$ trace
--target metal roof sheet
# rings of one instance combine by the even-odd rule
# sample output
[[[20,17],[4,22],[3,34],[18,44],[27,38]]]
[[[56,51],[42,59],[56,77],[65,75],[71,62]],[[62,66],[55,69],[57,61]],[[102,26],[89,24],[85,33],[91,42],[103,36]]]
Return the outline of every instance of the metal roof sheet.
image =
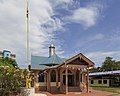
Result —
[[[89,73],[89,76],[94,76],[105,75],[118,74],[120,74],[120,70],[115,70],[117,71],[111,71],[101,72]]]
[[[53,65],[60,64],[66,59],[61,58],[55,54],[49,57],[37,56],[31,56],[31,68],[34,69],[43,69],[43,70],[50,67],[46,66],[49,65]]]
[[[59,64],[63,62],[64,60],[55,54],[53,55],[52,56],[47,58],[47,59],[42,62],[42,64],[46,65],[51,64]]]

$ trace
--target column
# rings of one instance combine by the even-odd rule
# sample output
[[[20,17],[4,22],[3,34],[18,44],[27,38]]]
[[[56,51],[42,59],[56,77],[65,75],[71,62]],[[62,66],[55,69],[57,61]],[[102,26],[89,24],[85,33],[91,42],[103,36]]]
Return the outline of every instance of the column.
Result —
[[[83,79],[85,78],[84,73],[83,71],[82,74],[82,84],[85,80]]]
[[[34,87],[35,87],[35,75],[36,74],[32,73],[32,81],[30,82],[32,82],[31,86]]]
[[[74,73],[74,86],[76,86],[76,72],[77,72],[75,68]]]
[[[39,85],[40,87],[39,82],[39,71],[36,71],[35,74],[35,84],[34,82],[35,85],[34,86],[37,91],[39,90]]]
[[[78,86],[80,86],[80,70],[78,70]]]
[[[89,92],[89,67],[87,67],[87,82],[86,80],[87,84],[87,92]]]
[[[56,68],[56,85],[58,88],[58,70]]]
[[[46,91],[47,89],[47,73],[45,71],[44,76],[44,82],[46,82]]]
[[[51,92],[50,91],[50,70],[48,70],[47,75],[47,91]]]
[[[40,72],[37,71],[35,75],[36,75],[36,81],[35,79],[36,83],[38,83],[39,79],[38,81],[39,74],[38,73]]]
[[[65,74],[66,78],[66,89],[65,87],[66,91],[65,93],[68,94],[68,71],[67,66],[65,66],[66,68],[66,73],[65,71],[66,76]]]
[[[60,92],[62,92],[62,86],[63,88],[62,83],[62,73],[60,68]]]

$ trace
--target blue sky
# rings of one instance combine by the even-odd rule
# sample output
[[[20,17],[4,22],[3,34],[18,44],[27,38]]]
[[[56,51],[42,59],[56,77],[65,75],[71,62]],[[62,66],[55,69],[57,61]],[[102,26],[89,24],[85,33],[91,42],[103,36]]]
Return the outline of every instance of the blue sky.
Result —
[[[120,60],[120,20],[120,10],[119,12],[120,6],[120,0],[41,0],[41,2],[38,0],[29,0],[30,22],[30,51],[32,55],[41,55],[48,56],[48,47],[52,42],[56,47],[56,52],[59,56],[68,58],[76,54],[81,53],[82,53],[89,58],[94,62],[96,66],[101,66],[101,65],[104,60],[105,56],[110,56],[117,60]],[[0,34],[1,32],[0,38],[1,38],[0,42],[1,46],[0,45],[0,50],[6,49],[11,51],[17,55],[17,60],[19,64],[20,67],[27,67],[26,60],[26,21],[25,14],[26,4],[24,0],[0,0],[0,14],[0,28]]]

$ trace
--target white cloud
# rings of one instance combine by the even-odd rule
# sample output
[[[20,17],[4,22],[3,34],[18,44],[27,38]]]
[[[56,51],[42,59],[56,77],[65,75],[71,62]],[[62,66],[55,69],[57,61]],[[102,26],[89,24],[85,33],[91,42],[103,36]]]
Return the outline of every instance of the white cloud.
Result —
[[[109,57],[107,56],[112,57],[114,58],[112,59],[119,60],[120,56],[120,51],[98,51],[94,52],[86,53],[86,56],[90,58],[90,59],[94,61],[96,67],[97,66],[101,66],[102,64],[103,61],[104,63],[105,57]]]
[[[78,42],[77,41],[75,46],[76,46],[76,48],[80,48],[81,47],[82,48],[83,46],[90,44],[91,42],[94,42],[94,41],[100,41],[100,40],[104,40],[105,39],[105,36],[102,34],[100,33],[91,36],[93,36],[87,37],[87,39],[86,38],[84,38],[81,40],[81,38],[78,40]],[[81,41],[84,41],[84,42],[81,42]],[[81,43],[80,42],[81,42]]]
[[[0,26],[1,24],[0,29],[1,34],[0,37],[0,50],[7,49],[11,51],[17,55],[17,60],[20,66],[25,67],[26,65],[25,61],[26,55],[25,56],[26,50],[26,17],[25,13],[26,13],[25,9],[26,3],[25,5],[25,0],[5,0],[1,2],[0,3]],[[31,53],[33,54],[40,55],[44,55],[48,56],[48,47],[51,42],[51,38],[54,41],[55,38],[54,31],[59,30],[62,28],[62,22],[58,19],[60,18],[53,18],[51,17],[55,14],[51,4],[48,0],[41,0],[43,1],[36,0],[32,0],[29,2],[30,16],[30,41]],[[61,50],[61,47],[59,47],[58,50]],[[43,25],[47,26],[45,27],[41,26]],[[63,52],[62,50],[61,52],[57,52],[59,53]]]
[[[72,15],[65,18],[65,20],[66,18],[68,22],[74,22],[79,23],[85,27],[87,28],[93,26],[97,23],[98,18],[100,15],[100,13],[102,9],[103,8],[99,6],[101,5],[95,4],[90,4],[90,5],[85,7],[81,7],[72,12],[73,14]]]
[[[68,8],[69,5],[73,3],[74,0],[29,0],[30,18],[30,41],[31,53],[37,55],[48,55],[48,47],[51,42],[55,42],[58,51],[57,52],[58,54],[62,54],[65,52],[61,49],[60,42],[58,41],[56,41],[56,39],[54,31],[59,30],[64,30],[63,25],[66,24],[66,21],[62,21],[58,18],[53,16],[57,13],[54,11],[54,7],[55,9],[59,4],[59,7]],[[0,3],[0,34],[0,50],[7,49],[11,51],[17,55],[17,60],[21,67],[26,66],[25,60],[26,56],[25,54],[26,52],[26,17],[25,12],[26,14],[25,5],[26,7],[25,0],[2,0]],[[90,5],[92,6],[82,7],[84,8],[80,7],[80,8],[73,11],[73,15],[68,18],[69,17],[65,17],[68,21],[75,22],[77,22],[81,24],[86,27],[90,27],[96,24],[97,20],[99,16],[99,11],[98,6],[96,6]],[[101,38],[103,36],[98,36],[97,39]]]
[[[52,5],[53,3],[53,7],[55,7],[59,5],[62,5],[60,6],[65,8],[67,7],[67,5],[72,3],[73,2],[75,1],[73,0],[49,0]],[[66,7],[65,7],[65,6],[66,6]]]
[[[91,40],[100,40],[104,38],[104,35],[100,33],[98,34],[96,34],[93,38],[92,36]]]

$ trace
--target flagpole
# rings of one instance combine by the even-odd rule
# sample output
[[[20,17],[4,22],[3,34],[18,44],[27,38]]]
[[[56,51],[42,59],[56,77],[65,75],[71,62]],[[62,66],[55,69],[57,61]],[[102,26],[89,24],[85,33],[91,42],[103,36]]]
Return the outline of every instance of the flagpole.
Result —
[[[26,24],[27,37],[27,43],[26,41],[27,46],[26,44],[27,50],[26,56],[28,67],[30,65],[29,56],[29,12],[28,5],[29,7],[28,2],[28,0],[26,0],[26,21],[27,19]]]

